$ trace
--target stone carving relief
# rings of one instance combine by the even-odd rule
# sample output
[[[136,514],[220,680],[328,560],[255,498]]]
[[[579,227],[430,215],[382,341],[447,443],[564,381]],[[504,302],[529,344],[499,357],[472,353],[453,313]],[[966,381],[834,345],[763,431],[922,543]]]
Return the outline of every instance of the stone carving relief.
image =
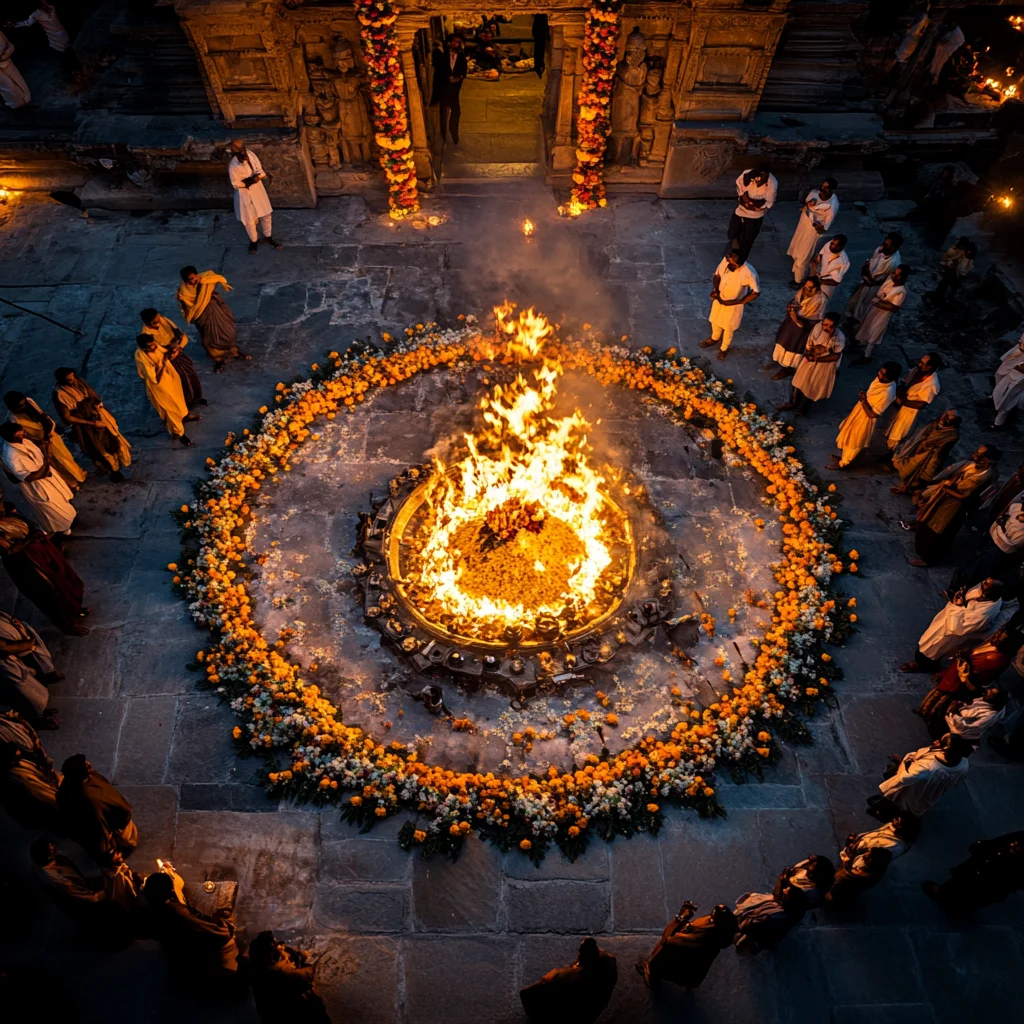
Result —
[[[624,58],[617,63],[611,109],[612,131],[608,147],[608,163],[627,165],[636,162],[640,138],[639,123],[641,98],[648,75],[648,67],[646,61],[646,39],[637,25],[627,38]]]
[[[310,97],[303,115],[314,163],[320,167],[339,168],[342,164],[361,165],[370,161],[371,126],[360,74],[357,70],[352,42],[343,37],[335,37],[328,43],[322,42],[306,43],[304,47],[306,70],[310,88]]]
[[[646,58],[647,74],[640,99],[638,124],[639,130],[639,138],[638,159],[641,166],[646,166],[650,163],[655,144],[655,127],[660,97],[663,89],[665,66],[665,59],[659,56],[651,56]]]

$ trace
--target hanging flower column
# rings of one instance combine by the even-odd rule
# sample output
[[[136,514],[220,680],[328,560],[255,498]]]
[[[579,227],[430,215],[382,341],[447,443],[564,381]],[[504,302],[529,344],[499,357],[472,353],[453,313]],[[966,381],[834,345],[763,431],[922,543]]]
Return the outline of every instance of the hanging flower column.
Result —
[[[577,165],[573,174],[573,186],[570,201],[558,209],[562,215],[575,217],[587,210],[606,205],[603,167],[611,123],[611,108],[622,6],[622,0],[593,0],[587,15],[583,48],[583,75],[580,93],[576,151]]]
[[[409,125],[407,101],[397,39],[394,24],[398,16],[389,0],[354,0],[368,75],[376,142],[380,155],[380,161],[388,181],[390,217],[397,220],[413,215],[419,208],[418,191]]]

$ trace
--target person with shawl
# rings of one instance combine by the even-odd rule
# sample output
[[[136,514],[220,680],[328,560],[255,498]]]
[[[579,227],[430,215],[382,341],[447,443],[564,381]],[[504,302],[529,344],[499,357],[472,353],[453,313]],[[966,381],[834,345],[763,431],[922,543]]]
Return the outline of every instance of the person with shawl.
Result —
[[[959,441],[962,418],[953,410],[946,410],[937,419],[922,427],[899,443],[892,453],[892,462],[902,482],[891,490],[891,494],[917,493],[929,484],[940,470],[950,452]]]
[[[929,880],[922,883],[922,891],[952,915],[966,915],[981,907],[1004,901],[1008,896],[1024,887],[1024,831],[1016,831],[988,840],[980,840],[970,845],[968,859],[950,869],[950,879],[941,885]]]
[[[51,655],[38,633],[31,627],[8,613],[0,611],[0,704],[10,707],[22,714],[37,728],[58,729],[57,708],[50,707],[47,686],[63,679],[63,675],[55,671]]]
[[[900,265],[901,259],[899,251],[903,241],[902,236],[895,231],[887,235],[860,269],[861,279],[848,301],[845,311],[850,320],[857,322],[862,321],[872,308],[872,303],[883,283],[887,280],[894,269]]]
[[[57,796],[57,803],[63,818],[66,832],[76,842],[102,867],[110,867],[118,863],[117,855],[128,855],[138,844],[138,830],[132,818],[131,805],[105,777],[94,770],[84,755],[78,754],[66,759],[62,766],[63,778]]]
[[[1024,332],[1018,342],[1002,354],[1000,364],[995,373],[995,384],[992,394],[992,399],[996,412],[992,425],[992,429],[1001,429],[1013,411],[1024,406]]]
[[[809,276],[787,304],[787,313],[777,331],[772,359],[781,368],[772,376],[772,380],[780,380],[792,375],[802,361],[807,340],[813,328],[820,323],[825,313],[828,301],[821,289],[820,280],[815,276]]]
[[[850,259],[845,250],[848,240],[846,234],[838,234],[823,243],[818,253],[811,261],[810,273],[820,278],[822,292],[830,303],[836,290],[850,268]]]
[[[788,402],[777,406],[777,410],[797,409],[796,415],[806,415],[814,402],[828,398],[832,392],[845,345],[845,336],[838,326],[839,314],[828,313],[810,330],[802,358],[793,377],[791,397]]]
[[[224,364],[229,358],[248,360],[252,357],[240,351],[237,346],[237,335],[234,316],[221,295],[216,290],[218,285],[226,292],[232,289],[224,277],[211,270],[200,272],[193,266],[186,266],[180,270],[181,283],[177,292],[178,302],[186,322],[195,324],[199,332],[202,345],[214,363],[214,372],[222,372]]]
[[[833,885],[825,899],[826,904],[830,910],[848,911],[854,907],[862,893],[878,884],[882,879],[892,859],[891,855],[886,849],[875,847],[852,856],[844,849],[840,854],[841,864],[840,870],[836,873]]]
[[[208,405],[207,399],[203,398],[201,382],[192,360],[184,351],[189,339],[172,320],[161,315],[156,309],[146,308],[139,313],[143,323],[142,333],[151,334],[158,346],[167,352],[171,362],[178,373],[181,381],[186,406],[190,409],[195,405]]]
[[[720,903],[707,915],[695,917],[697,906],[687,900],[665,928],[650,957],[637,960],[635,967],[648,987],[656,989],[660,982],[666,981],[688,988],[696,988],[703,982],[720,951],[732,944],[737,928],[737,922],[732,910]]]
[[[872,299],[870,308],[866,313],[855,334],[855,340],[864,347],[863,355],[854,360],[853,365],[866,365],[871,359],[875,350],[881,342],[890,319],[905,303],[907,296],[906,282],[911,270],[904,264],[893,270],[889,279],[883,282]]]
[[[47,534],[37,529],[9,503],[4,503],[0,510],[0,559],[19,592],[27,598],[65,635],[84,636],[90,632],[81,622],[90,612],[83,604],[84,584],[64,555]]]
[[[270,178],[263,169],[259,157],[246,147],[242,139],[236,138],[230,144],[231,158],[228,169],[229,181],[233,189],[235,215],[245,229],[250,241],[248,254],[255,255],[258,248],[257,223],[259,225],[267,242],[275,250],[281,250],[281,244],[272,237],[272,208],[264,182]]]
[[[19,392],[13,391],[4,394],[3,401],[8,411],[8,421],[20,426],[29,440],[48,456],[53,467],[74,494],[86,478],[86,472],[80,468],[55,427],[55,421],[44,412],[36,402]]]
[[[901,857],[909,851],[920,836],[921,824],[919,819],[910,817],[896,816],[890,821],[874,829],[859,833],[849,833],[844,850],[848,857],[852,858],[872,849],[882,849],[890,854],[890,862]]]
[[[135,360],[138,376],[144,381],[149,401],[160,417],[171,437],[186,447],[194,447],[194,443],[185,432],[184,423],[201,420],[200,416],[189,411],[185,403],[180,377],[171,362],[168,351],[160,349],[151,334],[138,334]]]
[[[1008,691],[997,686],[990,686],[981,695],[968,702],[954,701],[946,713],[944,725],[947,731],[964,739],[976,748],[992,729],[1003,724],[1009,719],[1014,718],[1019,710],[1019,704],[1012,699]]]
[[[577,960],[573,965],[550,970],[540,981],[521,989],[520,998],[524,1011],[531,1024],[560,1024],[569,1020],[580,1024],[593,1024],[607,1006],[617,982],[617,965],[615,956],[603,951],[592,937],[587,937],[580,943]]]
[[[930,485],[922,490],[914,501],[919,505],[915,519],[910,525],[901,521],[902,528],[915,531],[915,547],[919,557],[910,559],[910,564],[919,567],[937,564],[946,555],[962,525],[971,511],[979,505],[985,491],[997,478],[997,463],[1002,453],[993,445],[982,445],[974,453],[971,459],[953,465],[938,474]]]
[[[50,534],[69,534],[77,512],[71,503],[73,494],[62,478],[54,471],[46,454],[25,436],[24,430],[16,423],[0,423],[0,463],[9,480],[19,486],[23,506],[40,529]]]
[[[930,404],[940,392],[940,383],[937,371],[943,367],[942,359],[935,353],[926,353],[907,374],[897,388],[894,404],[897,410],[886,430],[886,443],[889,449],[894,449],[912,429],[919,412]]]
[[[836,470],[845,470],[861,452],[869,447],[879,418],[892,402],[895,396],[897,383],[902,368],[899,363],[891,361],[883,364],[866,392],[861,390],[858,403],[840,425],[835,445],[841,449],[841,456],[830,455],[831,464],[828,468]]]
[[[125,479],[121,470],[131,465],[131,447],[119,430],[116,420],[104,405],[99,395],[69,367],[59,367],[54,374],[56,385],[52,398],[54,406],[63,421],[72,428],[76,441],[84,454],[92,460],[97,469],[106,474],[112,482],[119,483]]]
[[[55,831],[59,829],[59,816],[56,798],[61,779],[44,749],[35,730],[24,717],[14,710],[0,711],[0,804],[12,818],[24,827],[32,829],[44,828]]]
[[[792,257],[792,279],[788,285],[797,290],[803,282],[822,235],[831,227],[839,208],[839,202],[835,192],[838,184],[834,178],[826,177],[818,190],[813,190],[807,194],[802,205],[797,225],[786,253]]]

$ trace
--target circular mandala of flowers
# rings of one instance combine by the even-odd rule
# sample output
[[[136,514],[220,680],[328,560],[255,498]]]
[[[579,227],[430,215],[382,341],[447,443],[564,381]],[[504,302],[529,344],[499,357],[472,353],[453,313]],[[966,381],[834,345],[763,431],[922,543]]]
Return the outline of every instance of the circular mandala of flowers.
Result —
[[[344,816],[362,826],[406,811],[415,816],[398,833],[402,846],[454,854],[472,830],[506,849],[517,848],[538,861],[553,844],[575,859],[593,834],[605,838],[659,830],[665,804],[690,806],[705,816],[724,813],[715,794],[714,773],[720,768],[738,779],[760,772],[777,757],[779,740],[809,741],[802,717],[831,696],[831,682],[841,674],[823,645],[840,641],[855,622],[854,602],[832,593],[832,581],[843,570],[857,572],[856,551],[840,556],[836,487],[813,482],[788,442],[788,428],[736,398],[732,388],[672,349],[660,353],[604,344],[590,335],[551,341],[546,352],[567,368],[588,374],[604,386],[630,389],[663,404],[677,422],[701,425],[716,433],[726,459],[757,471],[781,523],[781,557],[771,568],[778,589],[758,606],[770,606],[771,623],[756,643],[756,657],[737,680],[725,673],[719,698],[703,708],[680,699],[673,727],[608,756],[588,755],[581,764],[536,775],[454,771],[430,764],[399,742],[386,743],[343,721],[339,711],[288,654],[287,639],[262,636],[247,583],[260,552],[251,549],[251,504],[259,490],[279,480],[304,442],[318,439],[317,422],[357,412],[373,391],[396,386],[422,372],[494,360],[493,346],[471,316],[453,326],[415,325],[398,344],[384,334],[385,348],[355,346],[344,353],[330,352],[308,379],[276,387],[273,404],[261,408],[258,426],[228,437],[224,455],[207,461],[209,477],[197,485],[197,498],[178,512],[183,528],[183,561],[169,566],[198,626],[209,631],[212,642],[196,655],[207,684],[226,698],[240,719],[232,733],[238,746],[265,756],[262,779],[277,796],[342,804]],[[704,614],[701,629],[713,637],[715,619]]]

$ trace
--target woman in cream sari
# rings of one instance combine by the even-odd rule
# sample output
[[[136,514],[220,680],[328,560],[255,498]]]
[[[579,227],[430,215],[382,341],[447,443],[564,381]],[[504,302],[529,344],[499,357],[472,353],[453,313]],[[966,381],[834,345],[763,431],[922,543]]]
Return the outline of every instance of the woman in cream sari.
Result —
[[[131,447],[119,430],[117,422],[104,405],[99,395],[69,367],[60,367],[55,372],[56,387],[52,396],[53,404],[63,421],[71,426],[80,449],[103,472],[108,474],[111,481],[121,483],[124,479],[121,470],[131,464]]]
[[[52,418],[43,412],[37,403],[20,392],[11,391],[4,395],[3,401],[8,410],[8,421],[19,425],[27,438],[48,455],[53,467],[72,491],[76,492],[86,477],[86,472],[79,467],[60,435],[55,429],[55,424]]]
[[[176,292],[183,316],[188,323],[194,323],[199,331],[202,345],[214,362],[214,372],[221,372],[227,359],[232,358],[248,360],[252,358],[237,348],[235,319],[223,298],[216,290],[218,284],[226,291],[230,291],[231,287],[224,277],[210,270],[199,273],[194,266],[186,266],[180,272],[182,283]]]

